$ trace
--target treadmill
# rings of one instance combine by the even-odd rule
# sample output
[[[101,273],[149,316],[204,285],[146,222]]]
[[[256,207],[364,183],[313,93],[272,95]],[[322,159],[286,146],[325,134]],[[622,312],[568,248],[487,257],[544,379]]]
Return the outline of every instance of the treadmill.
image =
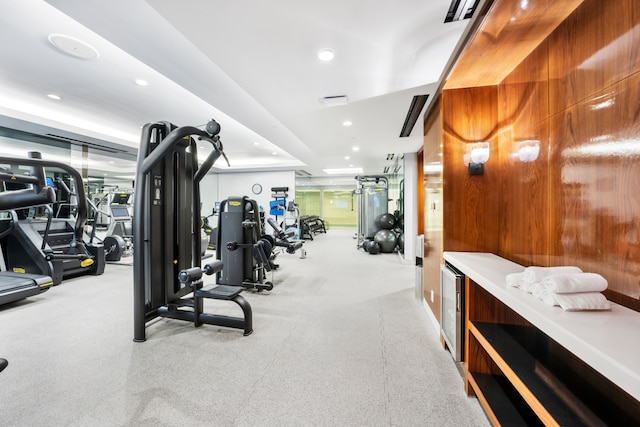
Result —
[[[16,175],[11,170],[0,167],[0,210],[2,217],[0,221],[0,243],[14,230],[18,223],[17,209],[48,205],[56,200],[54,190],[47,185],[45,179],[44,168],[36,163],[31,167],[31,175]],[[48,275],[30,274],[23,271],[7,271],[4,254],[0,245],[0,287],[0,305],[9,303],[39,294],[49,289],[53,284],[53,279]]]

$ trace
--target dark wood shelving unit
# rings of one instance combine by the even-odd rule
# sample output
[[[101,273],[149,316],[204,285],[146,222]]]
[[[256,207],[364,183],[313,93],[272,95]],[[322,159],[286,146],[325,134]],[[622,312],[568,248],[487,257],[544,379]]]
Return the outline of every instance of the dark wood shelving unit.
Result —
[[[640,406],[637,401],[515,312],[467,276],[465,285],[466,295],[465,330],[465,388],[468,394],[477,396],[492,424],[510,426],[571,426],[640,425]]]
[[[557,383],[557,379],[548,383],[539,373],[549,371],[542,367],[541,362],[513,336],[506,330],[509,325],[481,322],[471,322],[469,329],[484,350],[496,363],[504,376],[515,386],[515,390],[534,410],[540,419],[549,424],[555,423],[564,426],[603,425],[597,417],[581,405],[576,405],[582,408],[583,412],[578,413],[555,392],[551,384]],[[524,331],[524,336],[530,331]]]

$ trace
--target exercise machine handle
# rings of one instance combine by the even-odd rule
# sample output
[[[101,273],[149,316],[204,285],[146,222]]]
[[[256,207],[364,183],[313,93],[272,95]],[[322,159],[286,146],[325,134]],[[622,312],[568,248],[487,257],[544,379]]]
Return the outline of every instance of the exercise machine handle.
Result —
[[[53,189],[49,187],[46,187],[39,191],[35,191],[31,189],[24,189],[0,192],[0,210],[5,210],[18,209],[35,206],[42,206],[54,203],[56,199]]]
[[[273,218],[267,218],[267,220],[268,224],[272,227],[276,236],[280,239],[286,241],[287,237],[284,231],[281,229]]]

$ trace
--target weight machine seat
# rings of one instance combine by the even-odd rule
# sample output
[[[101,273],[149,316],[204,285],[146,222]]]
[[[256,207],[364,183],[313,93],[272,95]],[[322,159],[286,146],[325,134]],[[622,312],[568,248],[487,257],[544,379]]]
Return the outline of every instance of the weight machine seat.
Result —
[[[232,300],[238,296],[243,289],[239,286],[217,285],[218,286],[207,288],[203,288],[196,291],[195,292],[194,296],[200,298],[206,298],[224,300]]]
[[[244,335],[247,336],[253,332],[252,323],[252,310],[248,301],[240,294],[244,288],[239,286],[221,285],[199,289],[194,292],[194,314],[193,318],[195,327],[199,326],[203,323],[205,323],[241,329],[244,329]],[[233,301],[242,309],[243,314],[242,318],[231,317],[220,315],[214,315],[201,312],[202,308],[201,299],[206,298]]]

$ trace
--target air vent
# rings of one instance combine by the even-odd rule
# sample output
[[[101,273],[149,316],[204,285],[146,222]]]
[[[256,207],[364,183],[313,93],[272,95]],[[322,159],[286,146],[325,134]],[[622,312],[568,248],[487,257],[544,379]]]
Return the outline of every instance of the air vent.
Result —
[[[334,106],[347,105],[348,103],[348,99],[346,95],[341,95],[337,96],[330,96],[324,97],[322,102],[326,106]]]
[[[429,95],[418,95],[414,96],[412,100],[405,119],[404,124],[402,128],[399,137],[408,137],[411,133],[411,132],[425,105]]]
[[[73,145],[90,147],[94,149],[102,151],[111,153],[132,154],[130,151],[113,148],[104,146],[97,144],[76,139],[54,134],[48,133],[44,136],[68,142]]]
[[[303,177],[311,177],[312,175],[308,171],[302,170],[296,170],[295,173],[296,176]]]
[[[479,2],[479,0],[452,0],[448,11],[445,18],[444,23],[468,19],[472,17]]]

